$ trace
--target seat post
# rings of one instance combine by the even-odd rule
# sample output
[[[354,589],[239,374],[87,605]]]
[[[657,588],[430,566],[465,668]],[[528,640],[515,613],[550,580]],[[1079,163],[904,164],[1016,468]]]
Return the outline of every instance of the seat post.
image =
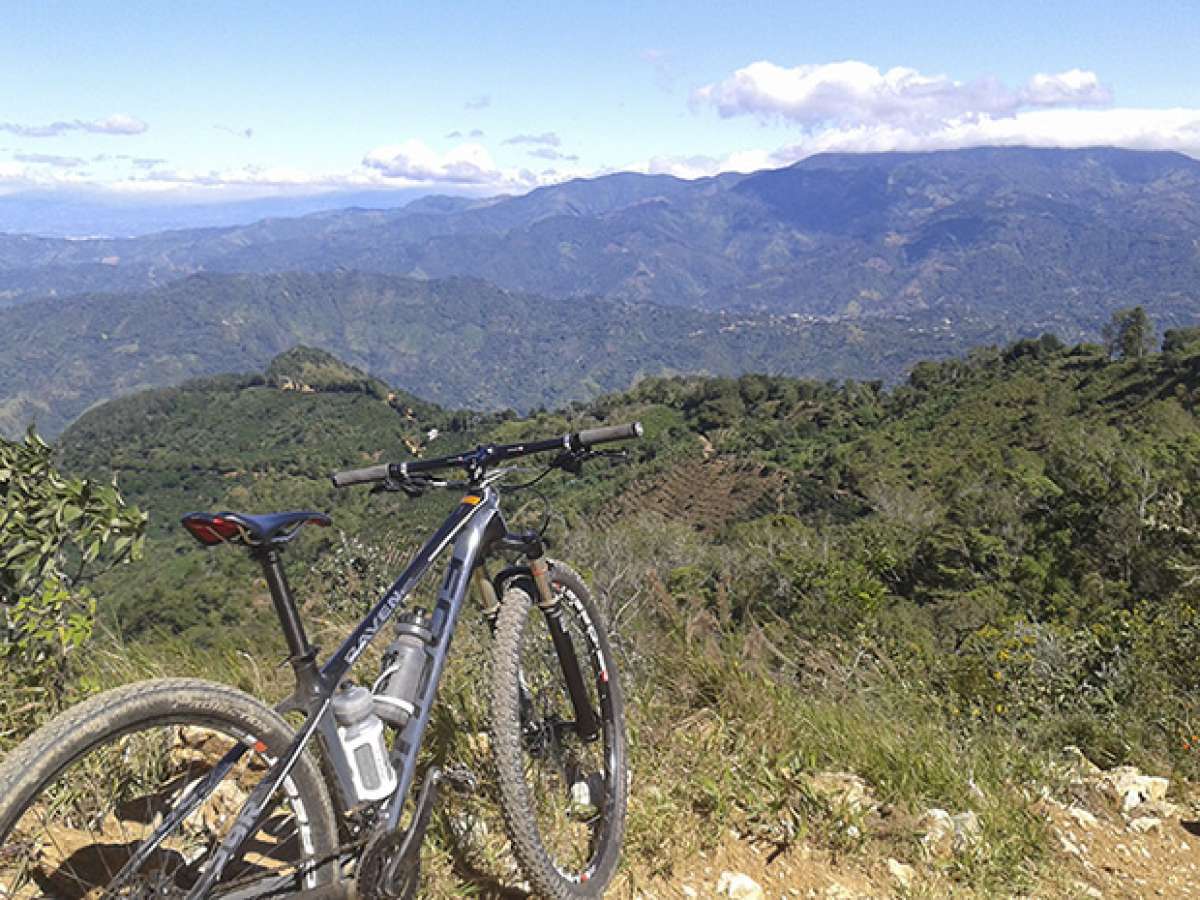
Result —
[[[262,548],[255,548],[253,554],[261,564],[289,650],[289,660],[302,683],[315,674],[315,663],[316,651],[309,643],[296,606],[295,601],[282,566],[280,550],[274,546],[268,545]]]

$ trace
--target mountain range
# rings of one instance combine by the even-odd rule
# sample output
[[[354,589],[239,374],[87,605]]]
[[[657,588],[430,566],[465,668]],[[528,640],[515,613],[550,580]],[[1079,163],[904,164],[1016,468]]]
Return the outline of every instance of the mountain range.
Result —
[[[1114,310],[1140,303],[1163,329],[1200,321],[1200,162],[1180,154],[1107,149],[1059,150],[993,148],[925,153],[831,154],[812,157],[787,168],[694,180],[629,173],[572,181],[511,198],[424,197],[397,209],[346,209],[230,227],[169,231],[135,238],[80,240],[0,234],[0,348],[0,429],[11,434],[33,418],[52,434],[93,403],[129,391],[234,368],[255,368],[298,342],[325,348],[379,376],[448,405],[528,408],[589,397],[649,374],[679,371],[725,374],[753,371],[832,378],[897,379],[919,358],[946,356],[976,344],[1052,332],[1068,342],[1095,338]]]
[[[1027,325],[1092,328],[1096,310],[1132,300],[1197,305],[1200,161],[1170,152],[993,148],[923,153],[815,155],[788,168],[694,180],[625,173],[542,188],[526,195],[485,200],[427,197],[395,210],[352,209],[236,227],[169,232],[126,240],[71,240],[0,236],[0,295],[12,300],[41,294],[142,289],[200,271],[254,273],[350,269],[420,277],[477,276],[504,288],[556,297],[591,295],[709,309],[739,308],[827,316],[893,315],[937,308],[950,316],[979,311]]]

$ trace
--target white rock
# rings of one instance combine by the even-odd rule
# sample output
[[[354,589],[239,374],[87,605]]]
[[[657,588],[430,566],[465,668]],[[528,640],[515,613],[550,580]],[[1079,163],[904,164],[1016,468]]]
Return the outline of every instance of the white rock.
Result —
[[[854,812],[874,811],[879,805],[866,782],[860,777],[851,773],[841,772],[822,772],[808,776],[808,783],[813,793],[825,800],[831,806],[836,807],[843,806]]]
[[[886,862],[887,867],[890,874],[900,888],[907,890],[910,887],[915,877],[916,873],[914,868],[893,858],[889,858]]]
[[[717,891],[718,895],[729,897],[735,900],[765,900],[765,895],[761,886],[746,874],[727,871],[722,871],[717,884]]]
[[[682,885],[681,891],[684,896],[690,898],[695,898],[699,896],[698,891],[693,887],[689,885]]]
[[[974,844],[979,840],[982,830],[978,816],[972,811],[966,811],[950,817],[954,828],[954,848],[956,852],[961,851]]]
[[[976,844],[980,838],[982,830],[978,817],[973,811],[967,811],[953,815],[942,809],[932,808],[926,811],[917,826],[923,833],[921,841],[927,855],[944,855],[950,852],[959,853]]]
[[[1123,811],[1128,812],[1145,802],[1163,800],[1169,787],[1169,780],[1162,777],[1144,775],[1134,766],[1120,766],[1101,774],[1096,780],[1101,789],[1121,803]]]
[[[917,828],[922,832],[921,843],[927,854],[936,855],[950,850],[953,844],[955,829],[951,816],[946,810],[938,808],[929,808],[924,814],[918,823]]]
[[[1180,818],[1184,811],[1180,806],[1165,799],[1145,801],[1130,811],[1131,817],[1135,818],[1149,816],[1164,819],[1175,819]]]
[[[1131,820],[1128,825],[1128,829],[1133,832],[1142,834],[1154,831],[1156,832],[1161,830],[1162,820],[1156,817],[1144,816]]]

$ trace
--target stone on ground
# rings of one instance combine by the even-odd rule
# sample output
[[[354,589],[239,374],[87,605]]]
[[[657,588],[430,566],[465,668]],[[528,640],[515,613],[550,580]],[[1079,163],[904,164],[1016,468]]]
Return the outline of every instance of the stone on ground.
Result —
[[[743,873],[724,871],[720,876],[717,885],[717,895],[728,897],[734,900],[765,900],[765,895],[762,887],[749,876]]]

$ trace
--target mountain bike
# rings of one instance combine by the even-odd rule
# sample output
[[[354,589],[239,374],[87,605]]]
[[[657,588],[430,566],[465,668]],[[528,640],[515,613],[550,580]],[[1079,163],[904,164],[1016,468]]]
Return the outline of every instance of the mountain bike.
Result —
[[[527,487],[554,469],[575,473],[590,459],[622,453],[596,446],[641,436],[640,423],[592,429],[528,443],[483,445],[457,455],[372,466],[333,474],[334,486],[366,485],[416,496],[434,488],[463,490],[462,499],[332,656],[319,666],[285,575],[280,553],[305,525],[329,526],[330,517],[314,512],[188,514],[182,523],[202,545],[241,544],[260,565],[286,642],[296,689],[274,709],[233,687],[192,679],[158,679],[107,691],[63,713],[9,754],[0,765],[0,897],[322,897],[398,898],[415,896],[420,878],[419,854],[440,783],[472,778],[427,765],[414,799],[408,798],[418,773],[418,756],[463,604],[473,589],[494,639],[490,686],[490,746],[505,829],[517,862],[533,891],[548,898],[601,897],[616,870],[625,821],[628,785],[623,697],[605,624],[581,578],[564,563],[549,560],[541,531],[510,532],[500,506],[501,491]],[[352,683],[349,671],[395,618],[381,673],[369,687]],[[416,586],[445,551],[449,555],[432,610],[405,605]],[[521,467],[503,464],[531,454],[556,454],[534,482],[504,485]],[[449,470],[463,473],[457,481],[434,476]],[[488,562],[509,561],[492,575]]]

